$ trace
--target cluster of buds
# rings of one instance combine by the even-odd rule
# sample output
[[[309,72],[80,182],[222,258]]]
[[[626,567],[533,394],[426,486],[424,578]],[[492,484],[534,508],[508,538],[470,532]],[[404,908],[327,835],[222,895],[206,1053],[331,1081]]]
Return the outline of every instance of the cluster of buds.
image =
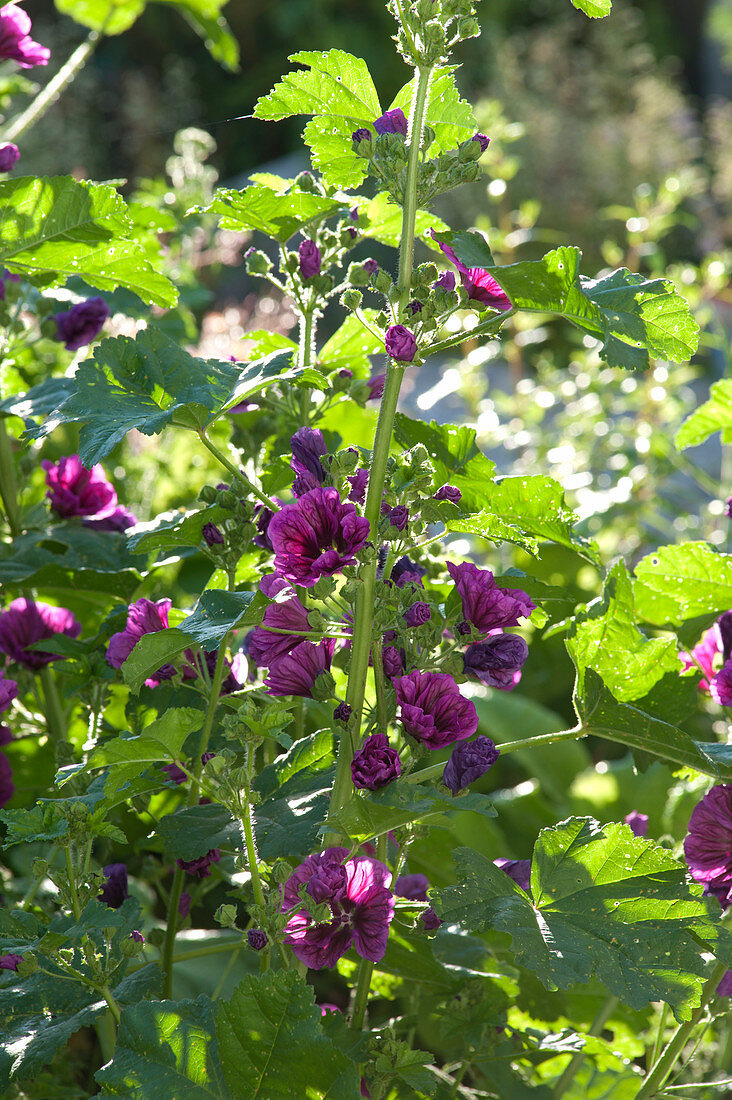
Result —
[[[398,48],[406,63],[415,67],[422,65],[440,65],[446,62],[452,48],[460,42],[478,36],[480,32],[479,24],[475,18],[475,8],[471,0],[408,0],[403,6],[395,0],[389,0],[388,6],[398,24],[397,42]]]

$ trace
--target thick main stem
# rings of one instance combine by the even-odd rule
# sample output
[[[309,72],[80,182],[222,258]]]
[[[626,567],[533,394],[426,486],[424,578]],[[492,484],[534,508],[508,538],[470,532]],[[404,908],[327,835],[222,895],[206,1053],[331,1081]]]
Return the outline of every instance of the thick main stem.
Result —
[[[351,661],[346,699],[354,713],[353,734],[344,734],[340,741],[335,781],[331,801],[331,811],[337,811],[347,802],[351,789],[350,765],[360,732],[369,659],[371,647],[375,597],[377,562],[373,562],[364,568],[356,603]],[[400,304],[403,308],[409,300],[412,274],[417,203],[417,179],[427,97],[432,71],[430,66],[419,66],[409,123],[409,148],[404,200],[398,278]],[[370,527],[371,540],[376,543],[386,471],[395,416],[404,368],[389,361],[376,431],[365,511]],[[339,834],[329,833],[327,843],[337,843]]]
[[[9,125],[4,136],[4,141],[12,141],[41,118],[59,97],[89,59],[101,37],[100,33],[92,31],[84,42],[79,45],[59,71],[26,109]]]

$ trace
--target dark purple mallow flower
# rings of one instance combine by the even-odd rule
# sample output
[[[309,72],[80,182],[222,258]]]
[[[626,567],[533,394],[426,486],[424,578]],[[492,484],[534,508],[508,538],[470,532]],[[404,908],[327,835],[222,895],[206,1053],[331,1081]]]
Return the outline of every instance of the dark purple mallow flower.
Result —
[[[188,775],[177,763],[170,763],[161,766],[161,770],[165,772],[171,781],[178,785],[180,785],[188,779]]]
[[[387,354],[393,359],[399,362],[412,362],[417,350],[417,342],[413,333],[403,325],[397,324],[389,327],[386,332],[385,345]]]
[[[0,724],[0,747],[11,743],[13,739],[12,732],[8,726]]]
[[[421,601],[411,605],[403,615],[403,619],[408,627],[417,627],[425,624],[431,619],[431,612],[430,605],[425,602]]]
[[[58,633],[76,639],[81,632],[81,625],[69,610],[22,597],[13,601],[0,615],[0,652],[5,653],[14,661],[33,671],[39,670],[54,660],[59,659],[59,655],[52,652],[26,649],[30,644],[51,638]]]
[[[178,912],[183,919],[188,915],[190,909],[192,898],[189,892],[182,892],[178,904]]]
[[[211,864],[219,861],[221,857],[220,849],[215,848],[210,850],[204,855],[195,859],[188,861],[180,859],[176,860],[177,865],[187,873],[193,877],[200,880],[210,876],[211,872]]]
[[[19,966],[22,961],[23,956],[18,954],[8,954],[0,955],[0,970],[5,970],[17,972]]]
[[[266,933],[259,929],[249,929],[247,933],[247,940],[250,947],[257,951],[261,951],[267,946],[268,940]]]
[[[106,653],[106,659],[113,668],[120,668],[129,656],[137,643],[143,635],[160,631],[168,628],[168,615],[171,605],[171,600],[165,598],[155,602],[143,597],[129,606],[127,622],[125,629],[112,635]],[[156,687],[163,679],[170,679],[175,673],[174,667],[167,663],[145,682],[147,687]]]
[[[521,677],[520,671],[528,656],[528,646],[525,640],[519,636],[513,634],[495,633],[484,641],[469,646],[464,655],[464,671],[467,676],[472,676],[489,686],[503,690],[511,690],[519,681]]]
[[[266,608],[263,619],[263,626],[256,627],[249,640],[248,656],[260,667],[269,667],[306,640],[301,635],[289,633],[291,631],[310,631],[307,610],[298,598],[289,582],[276,574],[264,576],[260,582],[260,589],[265,596],[277,601]],[[279,633],[263,627],[276,628]]]
[[[431,931],[436,930],[443,922],[437,915],[437,914],[433,907],[429,907],[421,916],[421,920],[426,931]]]
[[[517,883],[521,889],[528,892],[530,888],[531,866],[531,860],[514,860],[503,858],[498,858],[493,861],[495,866],[499,867],[503,871]]]
[[[447,568],[462,599],[462,607],[465,619],[481,632],[517,625],[520,617],[529,617],[535,606],[528,595],[520,589],[503,589],[498,586],[491,570],[480,569],[471,563],[462,563],[458,566],[448,561]]]
[[[695,807],[690,818],[687,835],[684,842],[684,852],[687,864],[694,880],[705,885],[706,892],[716,896],[724,908],[728,907],[730,890],[732,886],[732,785],[715,785]]]
[[[293,503],[285,506],[271,520],[268,530],[275,554],[275,569],[288,579],[303,587],[311,587],[323,576],[331,576],[353,562],[356,554],[366,542],[369,532],[369,521],[357,515],[354,504],[341,502],[338,490],[328,487],[310,490]]]
[[[725,996],[729,997],[732,996],[732,970],[727,970],[716,989],[717,996]]]
[[[307,427],[301,427],[290,439],[292,454],[290,465],[296,476],[293,486],[293,493],[298,497],[302,496],[305,492],[323,485],[326,479],[326,472],[321,463],[320,458],[327,454],[327,448],[321,431],[311,429]]]
[[[10,172],[20,158],[20,152],[17,146],[11,142],[0,144],[0,172]]]
[[[261,503],[254,508],[254,516],[258,533],[252,540],[253,544],[262,549],[270,551],[273,549],[272,545],[268,532],[269,525],[273,517],[276,513]]]
[[[331,968],[353,946],[357,955],[378,963],[385,954],[389,927],[394,911],[394,899],[390,889],[391,873],[383,863],[368,857],[348,858],[348,848],[334,847],[308,857],[284,883],[281,910],[284,914],[296,909],[289,918],[285,930],[285,942],[291,946],[296,957],[307,966],[314,969]],[[331,908],[331,920],[316,924],[308,912],[300,907],[299,888],[304,884],[308,887],[314,878],[319,887],[320,900]],[[326,883],[330,887],[331,893],[322,894]],[[341,866],[345,872],[342,877],[336,871]]]
[[[365,500],[369,476],[369,471],[363,468],[356,471],[355,475],[348,475],[346,479],[351,484],[351,489],[348,495],[348,500],[360,504],[364,504]]]
[[[449,246],[438,241],[440,249],[447,258],[456,268],[460,276],[461,282],[467,293],[470,300],[498,311],[503,312],[512,309],[512,303],[500,285],[490,274],[487,270],[476,267],[469,268],[460,261],[453,249]]]
[[[423,303],[415,299],[409,302],[405,308],[409,311],[412,316],[414,316],[422,311],[423,307]]]
[[[409,521],[409,509],[403,505],[398,505],[386,511],[390,525],[400,531],[405,530]]]
[[[70,310],[56,314],[55,318],[57,325],[57,339],[64,343],[67,350],[74,351],[94,341],[100,333],[110,314],[109,308],[104,300],[100,297],[95,297],[75,304]]]
[[[649,819],[648,815],[642,813],[634,810],[625,816],[625,822],[630,828],[634,835],[638,837],[646,837],[648,831]]]
[[[6,805],[14,795],[15,791],[15,787],[12,776],[12,768],[6,756],[0,752],[0,808]]]
[[[7,710],[18,695],[18,686],[17,682],[7,677],[0,671],[0,712]],[[4,743],[2,736],[0,734],[0,745]]]
[[[358,145],[363,140],[371,141],[373,137],[371,132],[368,128],[362,127],[354,131],[351,136],[354,143]]]
[[[140,944],[144,946],[145,942],[144,936],[137,930],[133,930],[130,934],[131,939]]]
[[[462,493],[460,489],[449,484],[445,484],[439,488],[433,496],[433,499],[440,501],[446,500],[456,504],[459,503],[462,497]]]
[[[732,660],[725,663],[709,684],[709,691],[712,698],[718,705],[726,707],[732,706]]]
[[[405,660],[404,651],[392,645],[384,647],[382,655],[382,664],[385,675],[392,680],[396,677],[400,676],[405,670]]]
[[[494,742],[486,736],[480,735],[474,741],[458,743],[453,750],[444,770],[443,781],[454,796],[486,773],[498,759],[500,754]]]
[[[137,524],[138,520],[134,513],[122,506],[117,505],[110,514],[83,519],[84,526],[101,531],[116,532],[120,533]]]
[[[407,120],[402,109],[396,108],[387,111],[374,121],[374,127],[377,133],[381,135],[388,133],[395,133],[407,137]]]
[[[466,740],[475,734],[478,724],[477,712],[474,703],[462,696],[456,683],[450,674],[423,672],[416,670],[394,681],[402,725],[408,734],[431,749],[440,749],[458,740]]]
[[[448,271],[443,273],[433,285],[433,289],[439,290],[452,291],[455,289],[456,283],[456,278],[453,272]]]
[[[208,522],[202,526],[202,537],[208,546],[221,545],[224,543],[224,536],[220,529],[214,523]]]
[[[350,719],[352,713],[352,709],[351,705],[345,702],[340,702],[335,708],[333,714],[334,720],[343,724],[347,724]]]
[[[401,876],[396,880],[394,887],[394,895],[411,900],[427,902],[427,890],[429,886],[429,881],[425,875],[420,873],[414,873]]]
[[[490,138],[486,135],[482,133],[476,133],[471,140],[479,143],[481,151],[481,153],[485,152],[488,147],[490,143]]]
[[[114,488],[107,478],[100,463],[89,469],[85,468],[77,454],[61,457],[57,464],[45,459],[40,463],[44,470],[47,489],[46,495],[53,510],[62,518],[77,516],[100,517],[110,515],[117,504],[117,496]]]
[[[371,377],[367,382],[369,389],[367,400],[380,400],[383,395],[386,375],[384,372]]]
[[[106,881],[98,896],[101,901],[110,908],[118,909],[129,896],[127,885],[128,877],[127,868],[124,863],[119,862],[104,866],[103,871]]]
[[[360,749],[355,752],[351,765],[352,779],[355,787],[374,791],[386,786],[401,775],[401,762],[398,752],[389,745],[388,738],[383,734],[374,734],[366,738]]]
[[[370,274],[373,275],[377,274],[379,270],[379,265],[377,261],[372,258],[368,258],[363,264],[364,269]]]
[[[322,262],[321,252],[313,240],[307,239],[300,244],[298,251],[300,273],[303,278],[308,279],[316,276],[320,273]]]
[[[724,515],[728,518],[732,518],[732,496],[729,496],[726,501],[724,511]]]
[[[294,696],[311,698],[316,681],[322,673],[329,673],[335,646],[335,639],[325,639],[317,645],[307,641],[302,641],[293,650],[270,665],[269,674],[264,683],[271,695],[280,696]]]
[[[15,3],[7,3],[0,11],[0,59],[15,60],[23,69],[48,64],[50,57],[50,50],[31,39],[31,19],[23,9],[17,7]]]
[[[397,560],[392,569],[389,579],[395,583],[398,588],[401,588],[408,584],[423,587],[422,577],[427,574],[427,569],[421,565],[414,562],[405,555]]]

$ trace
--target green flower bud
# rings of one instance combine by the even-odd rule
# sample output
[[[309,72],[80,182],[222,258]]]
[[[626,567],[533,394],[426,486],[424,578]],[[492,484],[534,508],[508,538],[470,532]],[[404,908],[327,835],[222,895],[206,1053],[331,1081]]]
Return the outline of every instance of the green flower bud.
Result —
[[[380,269],[377,273],[374,279],[374,285],[377,290],[386,295],[390,294],[394,287],[393,281],[390,275],[385,270]]]
[[[267,275],[272,269],[273,265],[268,256],[260,250],[250,249],[245,255],[244,259],[247,272],[253,275]]]
[[[39,968],[39,964],[35,956],[30,954],[24,954],[17,968],[16,974],[19,979],[24,979],[33,975]]]
[[[352,287],[368,286],[371,282],[371,273],[366,269],[362,263],[351,263],[348,269],[347,279]]]
[[[332,698],[335,692],[335,681],[331,673],[327,671],[323,671],[318,674],[312,689],[312,697],[318,701],[326,701]]]
[[[457,30],[460,39],[463,40],[474,37],[480,36],[480,27],[478,21],[474,18],[469,17],[460,19],[458,23]]]
[[[480,142],[471,138],[459,144],[458,153],[458,160],[462,162],[470,162],[479,160],[482,153]]]
[[[229,489],[219,491],[216,498],[216,503],[221,507],[230,510],[234,510],[238,502],[235,494]]]
[[[343,307],[350,310],[355,310],[361,307],[363,296],[359,290],[352,288],[347,290],[341,295],[340,302]]]
[[[237,907],[232,904],[221,904],[214,914],[214,918],[223,928],[231,928],[235,927],[237,915]]]
[[[217,494],[216,488],[210,485],[204,485],[199,493],[199,499],[204,503],[210,505],[215,503]]]
[[[318,184],[316,179],[312,173],[308,171],[303,171],[294,179],[294,187],[303,192],[315,193],[319,192]]]
[[[310,609],[307,616],[308,626],[310,630],[320,633],[324,632],[326,625],[326,621],[321,612],[317,609]]]
[[[122,955],[126,958],[132,958],[139,954],[143,951],[145,945],[142,939],[138,940],[135,936],[131,935],[122,941],[120,945]]]

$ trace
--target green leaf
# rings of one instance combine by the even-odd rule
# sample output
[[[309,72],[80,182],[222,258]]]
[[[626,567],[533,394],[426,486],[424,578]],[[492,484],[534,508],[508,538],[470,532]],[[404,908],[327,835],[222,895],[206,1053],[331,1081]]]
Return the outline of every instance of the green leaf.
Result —
[[[32,843],[38,841],[56,841],[68,833],[68,821],[60,807],[55,802],[48,804],[12,810],[0,810],[0,819],[7,827],[3,847],[8,848],[19,843]]]
[[[435,467],[437,485],[449,483],[459,488],[463,495],[460,506],[467,511],[476,511],[483,507],[485,484],[492,482],[495,464],[482,453],[475,440],[477,433],[470,427],[414,420],[401,413],[396,413],[394,436],[402,446],[410,448],[421,442],[426,448]]]
[[[74,21],[97,32],[103,32],[105,36],[118,35],[129,29],[145,9],[148,0],[97,0],[55,0],[55,6],[61,14],[71,17]]]
[[[156,328],[150,326],[134,338],[120,337],[105,340],[94,350],[93,357],[81,364],[75,376],[75,389],[57,412],[30,433],[36,438],[44,437],[60,424],[75,423],[79,424],[79,452],[82,462],[89,468],[106,456],[133,428],[147,435],[159,434],[170,423],[196,431],[205,427],[217,418],[222,408],[239,397],[242,385],[248,386],[267,368],[279,374],[290,353],[278,353],[269,364],[241,364],[194,358]]]
[[[231,512],[216,505],[188,512],[181,509],[160,514],[154,519],[145,523],[140,523],[126,532],[127,542],[129,549],[141,554],[159,551],[174,551],[184,546],[193,547],[200,547],[203,540],[202,531],[203,526],[208,523],[218,524],[231,517]]]
[[[112,185],[93,183],[60,177],[21,177],[0,182],[0,265],[29,278],[52,273],[55,286],[72,276],[78,276],[101,291],[123,287],[132,291],[145,301],[161,306],[173,306],[177,300],[177,291],[167,278],[155,270],[139,243],[132,238],[133,227],[124,201]]]
[[[258,850],[261,858],[266,861],[307,855],[319,842],[319,832],[326,820],[335,767],[329,767],[328,755],[316,756],[310,764],[301,768],[281,785],[273,794],[254,807],[255,830]]]
[[[194,708],[174,708],[167,711],[159,718],[145,727],[140,735],[128,738],[116,737],[104,742],[93,750],[87,766],[94,768],[104,766],[137,765],[176,760],[181,754],[182,748],[188,736],[203,725],[203,712]]]
[[[632,583],[623,562],[618,562],[608,574],[602,601],[596,601],[588,607],[587,616],[575,621],[574,631],[567,641],[567,647],[576,666],[581,669],[592,668],[600,675],[607,688],[619,702],[633,700],[646,696],[654,685],[668,672],[679,671],[678,647],[675,634],[665,634],[649,639],[636,627]]]
[[[395,783],[382,790],[369,794],[354,794],[347,804],[329,819],[329,823],[346,832],[354,843],[361,843],[374,837],[413,822],[427,820],[450,813],[471,811],[490,817],[497,815],[490,797],[472,792],[457,798],[452,797],[449,793],[426,786],[402,783]]]
[[[289,750],[259,772],[255,781],[255,788],[263,798],[267,798],[290,779],[305,768],[325,767],[333,759],[333,734],[331,730],[324,729],[297,740]]]
[[[714,383],[711,387],[709,400],[697,408],[687,419],[676,434],[675,441],[677,449],[682,450],[688,447],[697,446],[717,431],[721,431],[721,443],[726,444],[732,442],[732,380],[724,379]]]
[[[635,566],[634,592],[636,612],[640,620],[657,625],[680,625],[689,619],[721,613],[732,607],[732,555],[722,554],[703,541],[661,547],[645,557]]]
[[[270,971],[258,977],[245,977],[229,1002],[220,1002],[216,1015],[216,1030],[224,1076],[231,1092],[232,1100],[291,1100],[295,1097],[323,1100],[351,1100],[358,1095],[360,1077],[355,1066],[322,1032],[320,1007],[315,1004],[314,990],[294,971]]]
[[[253,117],[275,121],[295,115],[316,115],[305,128],[304,137],[312,152],[314,167],[320,171],[327,183],[343,187],[357,187],[366,176],[365,162],[352,151],[351,133],[361,127],[373,128],[373,121],[382,114],[375,86],[364,61],[340,50],[326,52],[302,51],[291,56],[289,60],[310,67],[285,75],[268,96],[260,98],[255,106]]]
[[[486,857],[464,847],[456,852],[458,885],[439,891],[432,899],[439,916],[474,931],[493,929],[510,933],[517,961],[535,972],[547,988],[566,988],[577,982],[587,982],[593,974],[628,1006],[639,1008],[653,1000],[666,1000],[679,1020],[688,1020],[699,998],[705,967],[703,955],[689,932],[697,924],[704,925],[709,919],[700,887],[688,884],[686,868],[666,850],[634,836],[626,825],[601,825],[589,818],[573,818],[540,833],[534,849],[531,876],[531,899]]]
[[[156,832],[163,840],[166,852],[170,858],[188,860],[197,859],[217,847],[232,848],[236,851],[243,849],[245,843],[242,825],[223,805],[214,803],[206,805],[198,805],[180,810],[161,819],[156,828]]]
[[[220,14],[220,10],[229,0],[157,0],[162,3],[171,3],[180,11],[199,36],[203,39],[206,48],[215,60],[230,71],[239,71],[239,45],[232,34],[224,17]]]
[[[70,521],[50,527],[45,532],[31,531],[17,537],[12,544],[7,544],[0,548],[0,585],[8,586],[67,589],[81,594],[94,593],[111,594],[125,601],[130,599],[142,580],[140,573],[133,566],[134,560],[127,550],[124,537],[118,533],[98,531],[85,527],[81,522]]]
[[[436,69],[429,86],[425,112],[425,121],[435,132],[435,141],[426,151],[428,156],[433,156],[437,153],[455,150],[460,143],[472,137],[478,129],[471,105],[461,98],[453,75],[457,66],[447,66]],[[401,108],[408,118],[416,81],[416,77],[401,89],[389,109]]]
[[[45,418],[59,407],[74,390],[74,378],[48,378],[25,393],[9,397],[0,403],[0,417],[17,416],[25,422],[26,427],[34,427],[34,418]]]
[[[190,637],[177,628],[168,628],[145,634],[141,637],[130,654],[122,664],[121,670],[124,681],[136,695],[147,680],[153,678],[156,672],[168,663],[175,663],[175,658],[185,649],[191,645]]]
[[[465,265],[484,269],[495,267],[495,262],[489,246],[482,234],[476,231],[449,231],[436,234],[439,241],[447,245],[453,249]]]
[[[297,190],[281,193],[262,185],[253,185],[240,190],[219,189],[205,211],[220,214],[220,224],[222,228],[241,232],[244,228],[258,230],[284,243],[297,232],[306,231],[330,214],[346,208],[346,201]]]
[[[223,590],[210,589],[202,593],[192,614],[182,621],[179,629],[201,646],[205,650],[216,649],[231,630],[255,625],[261,621],[265,609],[271,601],[260,592],[230,592]]]
[[[143,1100],[160,1100],[164,1097],[173,1097],[178,1100],[227,1100],[230,1096],[222,1072],[214,1027],[214,1005],[209,998],[201,996],[194,1001],[150,1001],[127,1007],[123,1013],[113,1059],[96,1073],[96,1079],[103,1087],[102,1096],[121,1096]]]
[[[349,314],[345,321],[327,341],[319,353],[318,364],[330,372],[343,368],[361,368],[364,375],[370,373],[371,367],[369,356],[384,349],[381,338],[376,336],[353,314]],[[369,323],[375,318],[376,310],[365,309],[360,312]]]
[[[592,18],[604,18],[610,14],[612,7],[612,0],[571,0],[573,6],[587,15]]]

